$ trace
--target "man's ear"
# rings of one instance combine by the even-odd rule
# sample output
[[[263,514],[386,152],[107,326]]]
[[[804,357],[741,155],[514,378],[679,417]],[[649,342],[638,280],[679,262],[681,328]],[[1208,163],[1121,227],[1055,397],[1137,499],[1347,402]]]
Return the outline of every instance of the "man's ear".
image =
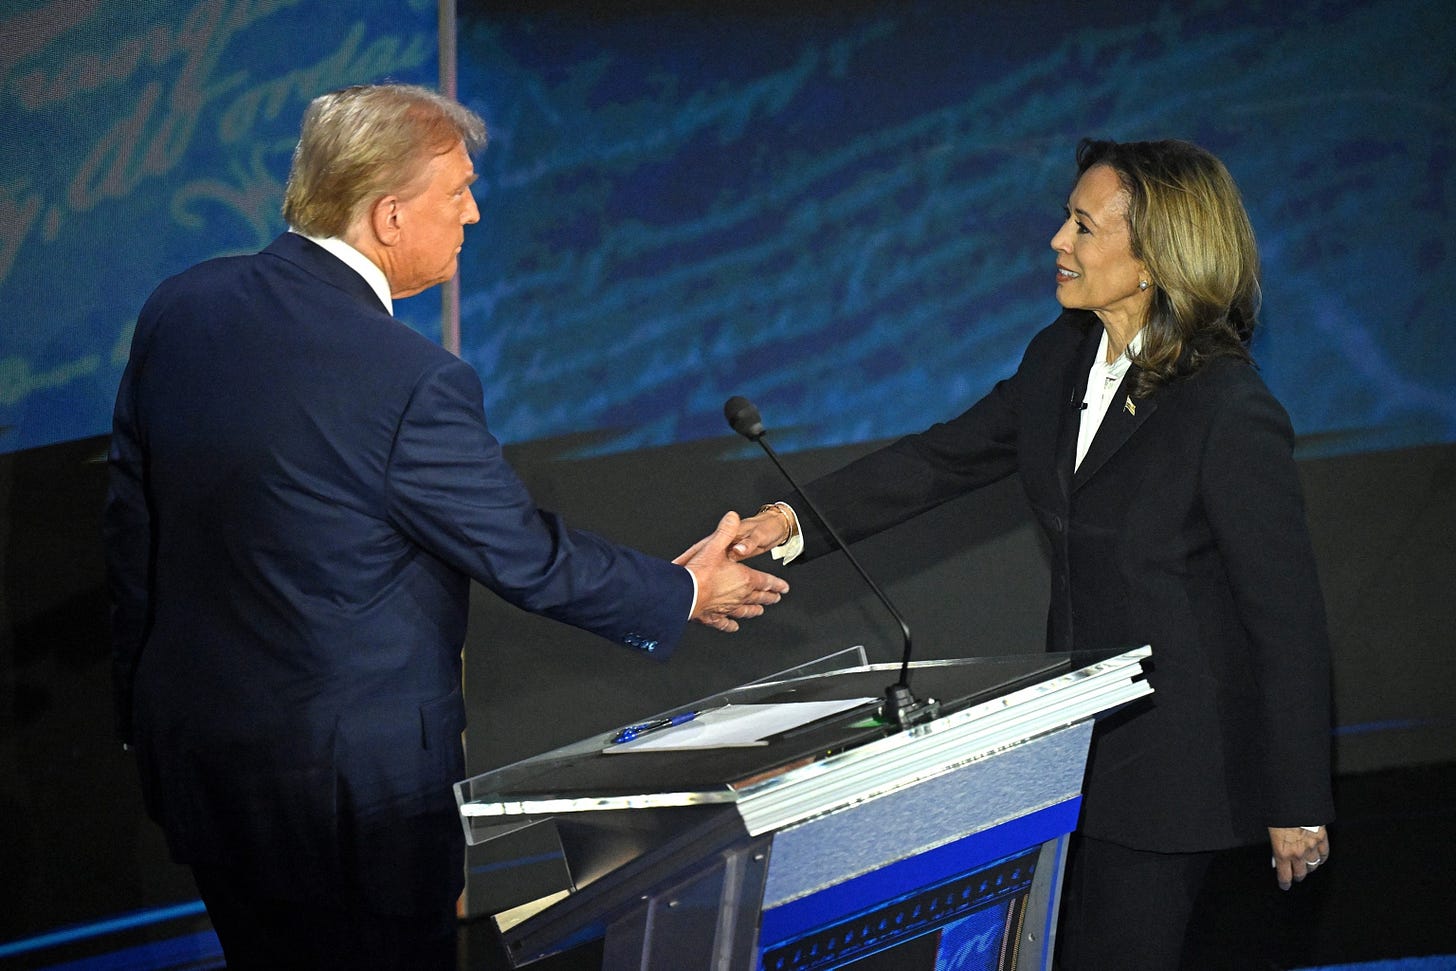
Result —
[[[399,241],[401,229],[401,214],[398,196],[389,195],[379,198],[371,209],[370,214],[371,229],[380,243],[386,246],[396,245]]]

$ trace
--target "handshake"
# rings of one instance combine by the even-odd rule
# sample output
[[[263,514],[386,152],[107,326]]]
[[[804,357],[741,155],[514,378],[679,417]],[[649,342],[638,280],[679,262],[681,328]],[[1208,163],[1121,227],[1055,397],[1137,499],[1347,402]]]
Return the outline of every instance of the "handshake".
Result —
[[[777,603],[790,588],[785,581],[773,575],[744,566],[740,561],[760,554],[780,545],[796,531],[792,516],[784,507],[769,505],[748,519],[740,519],[737,513],[730,511],[723,516],[714,532],[685,551],[672,561],[689,569],[697,582],[697,597],[691,619],[722,631],[736,631],[740,620],[761,616],[766,606]]]

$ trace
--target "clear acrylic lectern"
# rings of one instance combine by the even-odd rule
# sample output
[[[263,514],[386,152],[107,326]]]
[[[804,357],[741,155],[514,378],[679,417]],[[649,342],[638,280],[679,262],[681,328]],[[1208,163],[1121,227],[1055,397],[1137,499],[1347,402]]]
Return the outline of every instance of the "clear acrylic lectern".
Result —
[[[902,731],[875,718],[885,687],[898,677],[899,665],[868,664],[858,647],[646,719],[693,713],[694,719],[622,746],[608,733],[457,783],[456,794],[468,841],[473,845],[549,819],[557,830],[572,892],[535,911],[528,907],[496,923],[516,968],[602,937],[605,968],[649,971],[786,969],[1028,969],[1049,967],[1066,836],[1075,826],[1093,718],[1151,693],[1141,669],[1150,647],[1117,654],[1044,654],[915,663],[910,678],[917,695],[939,701],[938,718]],[[841,702],[838,712],[759,738],[717,737],[708,730],[745,714],[817,711],[826,702]]]

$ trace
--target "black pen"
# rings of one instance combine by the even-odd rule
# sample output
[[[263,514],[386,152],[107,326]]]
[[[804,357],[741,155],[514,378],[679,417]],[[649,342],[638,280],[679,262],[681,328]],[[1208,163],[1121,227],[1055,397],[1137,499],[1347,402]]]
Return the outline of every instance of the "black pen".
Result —
[[[699,713],[695,711],[687,711],[675,715],[659,718],[646,722],[626,727],[617,732],[610,740],[612,744],[619,744],[626,743],[645,735],[692,721]]]

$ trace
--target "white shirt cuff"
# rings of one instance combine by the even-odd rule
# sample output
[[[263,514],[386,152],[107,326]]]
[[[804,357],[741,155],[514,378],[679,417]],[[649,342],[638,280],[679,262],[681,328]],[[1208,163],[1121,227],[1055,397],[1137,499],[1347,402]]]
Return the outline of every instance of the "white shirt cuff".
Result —
[[[789,504],[782,502],[778,502],[774,504],[786,512],[789,518],[791,527],[789,538],[783,543],[771,550],[771,557],[782,562],[786,565],[790,563],[803,552],[804,546],[802,532],[797,514]]]

